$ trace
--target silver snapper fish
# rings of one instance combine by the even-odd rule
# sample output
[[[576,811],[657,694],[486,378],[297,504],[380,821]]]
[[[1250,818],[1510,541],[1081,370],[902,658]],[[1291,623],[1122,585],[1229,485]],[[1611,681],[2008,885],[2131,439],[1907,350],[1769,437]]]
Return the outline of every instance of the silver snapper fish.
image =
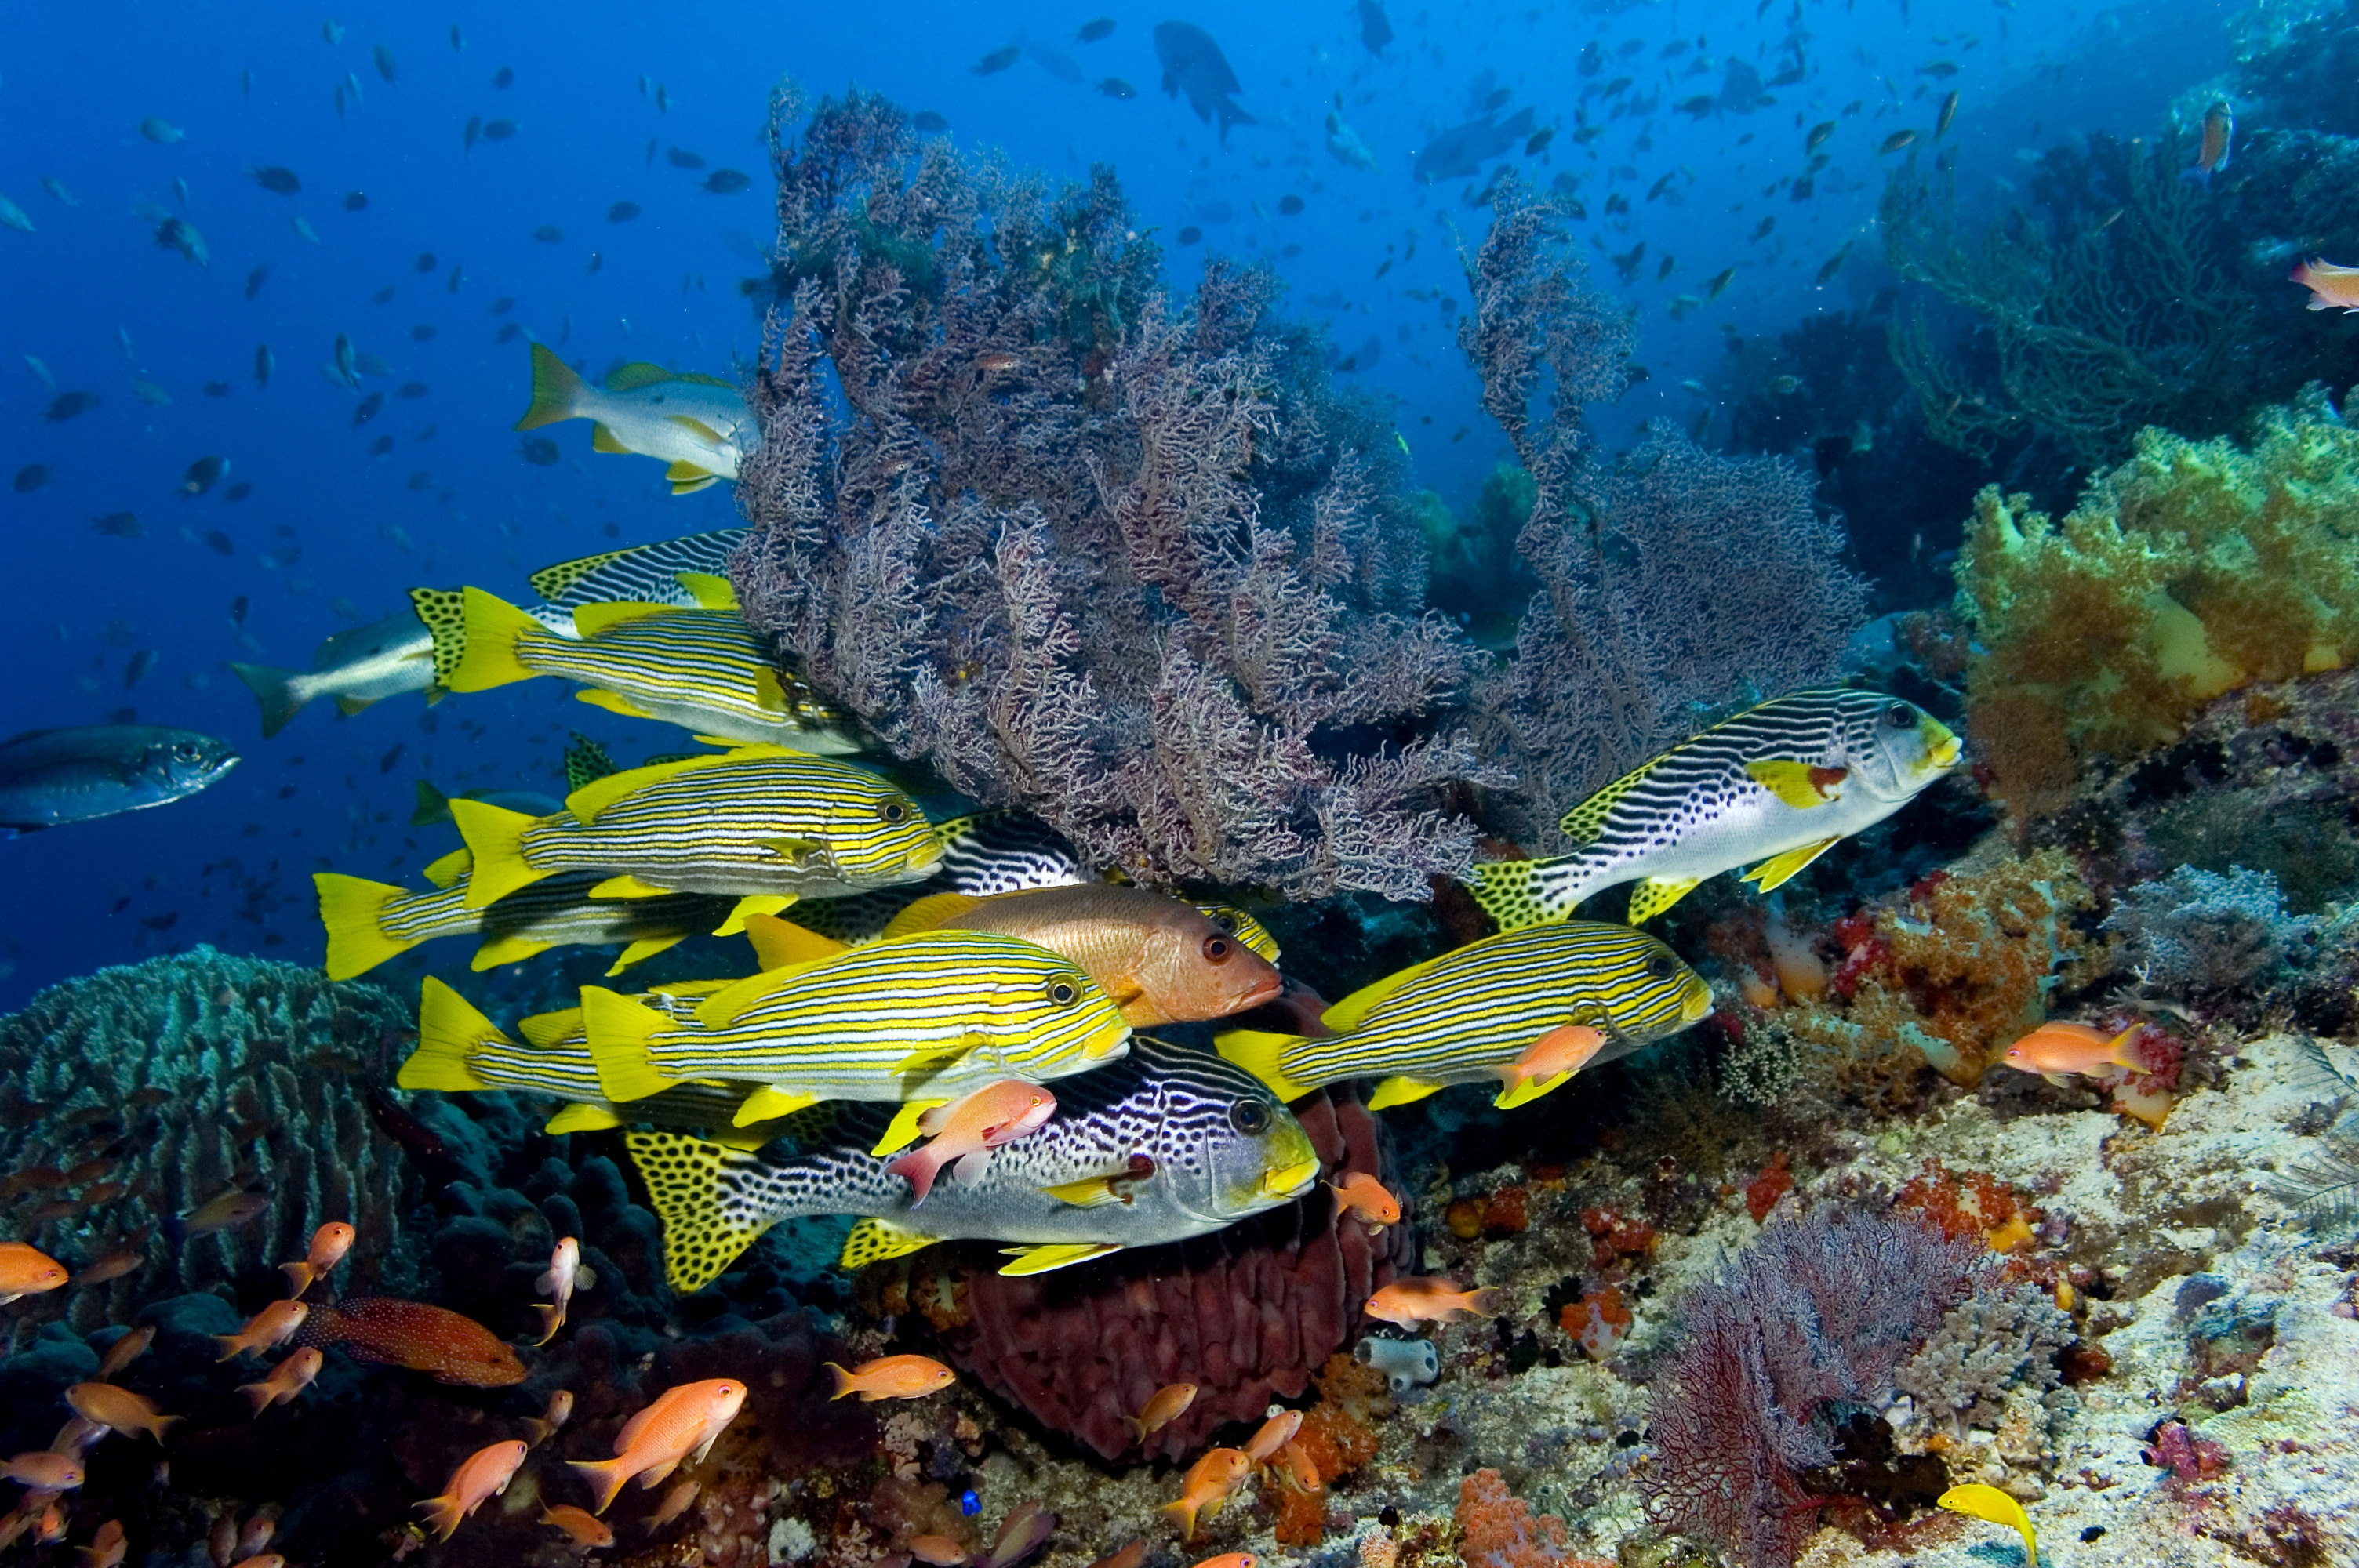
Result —
[[[357,714],[378,700],[409,692],[428,691],[435,686],[435,653],[433,634],[414,611],[333,634],[319,643],[310,672],[234,662],[230,667],[253,691],[260,708],[265,739],[274,736],[310,701],[326,696],[347,716]],[[539,605],[527,611],[560,635],[572,635],[571,612]],[[420,589],[412,594],[439,592]]]
[[[603,388],[586,382],[544,344],[532,344],[533,389],[531,405],[514,428],[527,430],[577,417],[594,421],[593,449],[603,452],[643,454],[669,463],[666,476],[676,496],[695,492],[723,479],[736,480],[739,460],[758,442],[758,427],[740,389],[733,383],[697,374],[677,374],[647,362],[626,364],[608,376]]]
[[[1478,864],[1469,883],[1476,900],[1506,931],[1561,918],[1603,888],[1636,879],[1627,914],[1634,925],[1663,913],[1706,878],[1755,861],[1744,878],[1767,892],[1783,884],[1835,843],[1887,817],[1957,765],[1963,751],[1960,737],[1913,704],[1870,691],[1823,687],[1789,694],[1752,708],[1671,748],[1597,792],[1564,816],[1560,828],[1579,848],[1561,857]]]
[[[809,1126],[824,1130],[748,1153],[674,1132],[629,1132],[625,1141],[663,1224],[667,1278],[683,1294],[703,1288],[770,1227],[787,1218],[823,1215],[861,1216],[842,1256],[846,1269],[915,1251],[940,1239],[988,1238],[1011,1244],[1003,1274],[1041,1273],[1118,1250],[1206,1235],[1310,1191],[1320,1164],[1307,1132],[1272,1092],[1242,1070],[1202,1052],[1141,1036],[1125,1060],[1059,1081],[1057,1114],[1038,1130],[999,1148],[980,1179],[941,1181],[915,1210],[908,1180],[886,1169],[893,1154],[917,1136],[901,1107],[832,1101]]]
[[[136,724],[30,730],[0,742],[0,836],[12,837],[45,828],[161,805],[198,793],[221,779],[240,759],[223,741],[190,730]]]

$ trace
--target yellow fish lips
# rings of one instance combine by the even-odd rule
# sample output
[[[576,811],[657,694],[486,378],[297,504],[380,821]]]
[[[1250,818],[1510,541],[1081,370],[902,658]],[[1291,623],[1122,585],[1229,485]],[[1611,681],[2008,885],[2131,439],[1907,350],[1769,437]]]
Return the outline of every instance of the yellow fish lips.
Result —
[[[1289,1199],[1306,1193],[1315,1183],[1319,1167],[1318,1160],[1314,1158],[1268,1171],[1262,1179],[1263,1195],[1273,1199]]]
[[[1923,723],[1930,742],[1926,762],[1930,769],[1945,772],[1957,766],[1962,756],[1962,740],[1954,732],[1928,715]]]
[[[1713,1011],[1714,1001],[1709,987],[1700,977],[1690,974],[1685,986],[1680,1012],[1683,1025],[1691,1025],[1701,1021]]]

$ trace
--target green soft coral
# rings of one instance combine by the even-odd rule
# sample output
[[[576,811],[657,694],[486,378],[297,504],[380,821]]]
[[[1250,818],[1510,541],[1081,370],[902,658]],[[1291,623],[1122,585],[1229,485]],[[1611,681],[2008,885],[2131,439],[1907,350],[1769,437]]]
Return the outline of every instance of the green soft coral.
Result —
[[[1957,568],[1959,613],[1973,625],[1979,648],[1968,679],[1972,733],[1999,792],[2023,815],[2054,806],[2091,756],[2131,757],[2173,740],[2199,704],[2229,689],[2340,666],[2359,652],[2359,436],[2315,386],[2291,406],[2266,410],[2248,449],[2226,438],[2194,443],[2155,427],[2141,431],[2132,459],[2098,478],[2060,524],[1992,486],[1979,494]]]

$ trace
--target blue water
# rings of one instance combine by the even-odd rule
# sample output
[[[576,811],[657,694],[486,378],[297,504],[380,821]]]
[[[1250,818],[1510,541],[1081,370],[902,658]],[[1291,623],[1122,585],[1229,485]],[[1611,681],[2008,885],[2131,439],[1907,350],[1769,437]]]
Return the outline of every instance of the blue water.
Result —
[[[324,867],[397,881],[456,842],[449,828],[408,830],[415,784],[549,788],[568,728],[608,739],[626,762],[678,739],[571,701],[549,681],[423,708],[413,696],[341,722],[323,704],[266,742],[229,659],[304,667],[322,636],[402,609],[408,586],[474,583],[522,599],[524,572],[563,558],[732,522],[727,487],[674,501],[649,460],[591,455],[585,424],[554,427],[560,463],[528,465],[510,427],[527,402],[527,343],[495,337],[515,320],[594,374],[626,358],[726,375],[751,360],[759,326],[736,289],[770,238],[765,97],[783,73],[817,97],[853,83],[949,117],[956,141],[1063,180],[1112,162],[1183,287],[1214,248],[1274,265],[1365,386],[1394,397],[1419,480],[1462,510],[1506,445],[1482,414],[1441,301],[1465,302],[1457,249],[1479,239],[1488,211],[1465,200],[1491,174],[1428,187],[1410,178],[1414,152],[1497,89],[1559,133],[1541,155],[1504,158],[1538,184],[1571,175],[1598,246],[1595,280],[1636,308],[1647,380],[1598,424],[1610,440],[1658,416],[1690,424],[1727,337],[1773,336],[1813,311],[1856,308],[1892,280],[1875,257],[1875,144],[1903,126],[1926,133],[1949,87],[1964,104],[1951,135],[1967,189],[1994,201],[2027,151],[2091,129],[2148,130],[2172,98],[2222,66],[2222,5],[2101,8],[1960,4],[1393,5],[1394,43],[1372,58],[1349,4],[1194,4],[1180,13],[1220,40],[1256,119],[1227,140],[1159,90],[1150,31],[1169,11],[920,5],[342,8],[340,43],[322,37],[327,10],[223,4],[19,7],[0,67],[0,186],[38,232],[0,231],[0,416],[7,471],[47,464],[46,487],[0,497],[5,730],[103,722],[118,710],[232,738],[246,761],[199,799],[1,844],[0,1009],[61,977],[195,942],[318,961],[309,874]],[[1730,56],[1770,77],[1798,51],[1806,77],[1750,114],[1690,118],[1672,105],[1719,88]],[[355,395],[320,373],[338,332],[391,364],[385,411],[355,429]],[[1804,126],[1840,123],[1812,201],[1763,191],[1802,167]],[[1381,171],[1347,168],[1322,147],[1322,118],[1337,93]],[[205,269],[154,243],[146,201],[193,222],[212,252]],[[710,195],[666,157],[674,146],[755,177],[743,194]],[[1039,49],[989,77],[974,62],[1021,35],[1071,58],[1084,81],[1061,81]],[[103,405],[60,425],[24,354]],[[177,499],[182,471],[205,454],[233,464],[210,495]],[[1730,265],[1734,284],[1680,321],[1665,308]],[[514,139],[462,146],[468,117],[514,119]],[[248,165],[295,169],[301,193],[276,195],[246,178]],[[91,519],[129,510],[147,530],[134,541],[92,533]],[[1603,258],[1644,239],[1649,254],[1628,286]],[[1075,27],[1100,13],[1118,25],[1103,42],[1072,42]],[[141,137],[150,115],[187,133],[170,146]],[[162,407],[134,395],[135,373],[169,392]],[[1585,146],[1571,135],[1581,105],[1603,132]],[[128,691],[125,664],[144,649],[158,660]],[[277,370],[257,389],[254,352],[267,343]],[[1825,286],[1815,275],[1847,243],[1850,263]],[[361,91],[338,117],[334,94],[349,71]],[[1603,219],[1609,190],[1631,200],[1629,219]]]

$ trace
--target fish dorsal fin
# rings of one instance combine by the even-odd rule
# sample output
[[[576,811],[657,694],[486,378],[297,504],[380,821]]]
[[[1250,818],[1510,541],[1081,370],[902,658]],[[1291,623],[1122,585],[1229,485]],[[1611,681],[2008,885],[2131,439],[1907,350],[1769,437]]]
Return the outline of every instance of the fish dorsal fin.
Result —
[[[632,362],[617,368],[605,378],[603,384],[605,390],[618,393],[673,380],[673,374],[663,367],[646,362]]]
[[[632,453],[632,449],[624,444],[607,425],[602,422],[593,423],[593,450],[600,453],[616,455],[625,455]]]
[[[948,892],[920,897],[906,906],[888,922],[882,935],[888,938],[926,931],[955,926],[957,918],[985,901],[977,895]]]
[[[1357,1028],[1375,1007],[1410,981],[1421,976],[1451,955],[1443,954],[1374,981],[1331,1005],[1321,1016],[1321,1022],[1340,1033]]]
[[[1575,847],[1584,846],[1600,837],[1606,818],[1624,797],[1639,786],[1666,758],[1658,756],[1607,784],[1569,811],[1560,821],[1560,832]]]
[[[609,628],[647,619],[652,616],[682,612],[680,607],[647,601],[608,601],[574,605],[571,611],[577,632],[585,639],[593,638]]]
[[[888,1125],[869,1151],[872,1157],[879,1157],[897,1152],[913,1142],[921,1135],[920,1119],[928,1110],[951,1102],[941,1099],[914,1099],[902,1104]]]
[[[711,1282],[773,1223],[745,1187],[723,1179],[732,1168],[759,1163],[751,1155],[682,1133],[634,1131],[625,1134],[626,1150],[648,1190],[650,1203],[662,1224],[667,1280],[678,1293],[693,1293]]]
[[[519,1021],[517,1027],[527,1044],[537,1049],[547,1050],[560,1044],[570,1036],[579,1034],[582,1028],[582,1011],[578,1007],[528,1016]]]
[[[1021,1276],[1043,1273],[1079,1264],[1122,1249],[1121,1244],[1107,1242],[1071,1242],[1002,1249],[1002,1252],[1012,1259],[997,1271],[1004,1276]]]
[[[735,611],[741,608],[732,582],[728,578],[717,574],[693,571],[682,571],[673,574],[682,589],[702,609],[718,611]]]
[[[1798,874],[1817,858],[1841,840],[1835,836],[1798,846],[1761,862],[1745,872],[1741,880],[1751,882],[1762,892],[1772,892]]]
[[[580,1131],[607,1130],[621,1126],[621,1118],[610,1108],[590,1104],[578,1103],[566,1106],[545,1124],[544,1132],[553,1135]]]
[[[874,1263],[915,1253],[939,1239],[876,1218],[859,1220],[848,1236],[839,1260],[841,1268],[855,1271]]]
[[[527,576],[527,583],[544,602],[558,601],[571,585],[588,577],[600,568],[644,546],[634,547],[606,552],[556,564],[540,569]]]
[[[1791,809],[1808,811],[1839,800],[1848,769],[1825,767],[1793,760],[1762,760],[1746,763],[1744,770],[1751,779]]]
[[[1700,883],[1700,879],[1692,877],[1650,877],[1636,883],[1631,892],[1627,914],[1628,925],[1638,925],[1666,912]]]
[[[823,957],[759,973],[735,980],[701,1000],[693,1015],[698,1025],[706,1029],[723,1028],[746,1009],[766,996],[786,979],[830,960]]]
[[[749,914],[744,918],[745,932],[761,970],[767,971],[805,964],[845,952],[846,945],[771,914]]]
[[[423,870],[422,875],[434,886],[446,889],[455,884],[467,874],[472,866],[472,852],[462,845],[430,862]]]
[[[588,784],[619,771],[609,754],[600,743],[576,732],[570,735],[563,760],[569,794]]]
[[[670,378],[682,383],[723,388],[734,392],[742,392],[740,385],[734,381],[700,373],[679,373]]]
[[[667,762],[654,763],[610,773],[572,791],[566,799],[566,809],[585,826],[592,824],[598,816],[620,799],[642,789],[699,768],[710,766],[733,759],[737,753],[701,755]]]
[[[435,682],[447,687],[465,653],[465,598],[463,589],[413,588],[408,592],[417,616],[429,632],[432,643]]]
[[[682,414],[674,414],[666,416],[669,421],[686,429],[717,447],[725,444],[725,438],[716,430],[704,421],[692,416]]]

